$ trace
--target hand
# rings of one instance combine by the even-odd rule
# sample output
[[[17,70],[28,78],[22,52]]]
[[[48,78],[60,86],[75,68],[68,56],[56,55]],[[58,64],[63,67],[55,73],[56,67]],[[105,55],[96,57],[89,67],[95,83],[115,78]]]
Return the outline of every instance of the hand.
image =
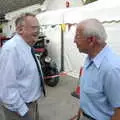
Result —
[[[80,120],[81,113],[81,109],[79,107],[77,114],[68,120]]]
[[[81,109],[79,108],[77,115],[77,119],[75,120],[80,120],[80,117],[82,113]]]
[[[22,118],[22,120],[32,120],[31,116],[30,115],[28,111]]]

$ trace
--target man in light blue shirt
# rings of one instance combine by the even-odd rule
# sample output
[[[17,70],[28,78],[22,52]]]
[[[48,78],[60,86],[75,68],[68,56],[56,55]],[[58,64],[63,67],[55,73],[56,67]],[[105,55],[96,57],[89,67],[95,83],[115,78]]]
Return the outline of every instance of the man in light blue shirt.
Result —
[[[3,107],[5,114],[6,120],[38,120],[37,100],[39,99],[42,94],[41,80],[39,74],[35,61],[31,52],[31,47],[36,41],[38,37],[39,33],[39,25],[38,21],[34,15],[30,13],[25,13],[16,19],[16,34],[13,38],[9,40],[3,45],[0,56],[0,86],[1,84],[0,91],[0,100],[1,100],[4,107]]]
[[[107,37],[106,32],[102,24],[98,20],[94,19],[88,19],[79,23],[76,30],[75,41],[76,44],[80,52],[86,53],[88,55],[85,62],[83,69],[83,73],[80,80],[80,106],[78,118],[78,120],[80,116],[80,120],[120,120],[120,92],[119,94],[120,88],[120,57],[116,55],[106,43],[106,41]]]

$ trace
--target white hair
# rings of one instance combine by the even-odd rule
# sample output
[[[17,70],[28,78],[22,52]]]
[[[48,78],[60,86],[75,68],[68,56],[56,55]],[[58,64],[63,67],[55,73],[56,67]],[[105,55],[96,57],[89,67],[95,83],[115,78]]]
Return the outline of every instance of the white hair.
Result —
[[[89,37],[95,36],[98,40],[102,42],[105,41],[106,41],[107,37],[106,31],[105,31],[104,27],[101,22],[100,22],[96,19],[89,19],[85,20],[83,22],[79,23],[80,27],[82,24],[83,28],[83,35],[88,38]]]

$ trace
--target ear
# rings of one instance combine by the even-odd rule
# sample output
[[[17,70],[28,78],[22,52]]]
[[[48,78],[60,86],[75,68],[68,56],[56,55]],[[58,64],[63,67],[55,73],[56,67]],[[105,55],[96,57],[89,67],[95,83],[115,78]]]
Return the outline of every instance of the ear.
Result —
[[[21,26],[17,26],[16,29],[16,30],[20,35],[23,31],[23,27]]]
[[[90,46],[92,46],[96,44],[96,37],[94,36],[89,37],[87,39],[88,41]]]

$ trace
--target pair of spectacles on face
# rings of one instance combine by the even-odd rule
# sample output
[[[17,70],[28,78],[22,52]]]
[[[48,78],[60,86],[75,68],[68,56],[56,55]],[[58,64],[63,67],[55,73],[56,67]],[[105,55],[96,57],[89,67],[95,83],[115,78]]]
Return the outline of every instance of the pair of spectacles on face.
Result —
[[[34,32],[35,30],[35,33],[39,35],[40,31],[40,26],[30,26],[30,27]]]

